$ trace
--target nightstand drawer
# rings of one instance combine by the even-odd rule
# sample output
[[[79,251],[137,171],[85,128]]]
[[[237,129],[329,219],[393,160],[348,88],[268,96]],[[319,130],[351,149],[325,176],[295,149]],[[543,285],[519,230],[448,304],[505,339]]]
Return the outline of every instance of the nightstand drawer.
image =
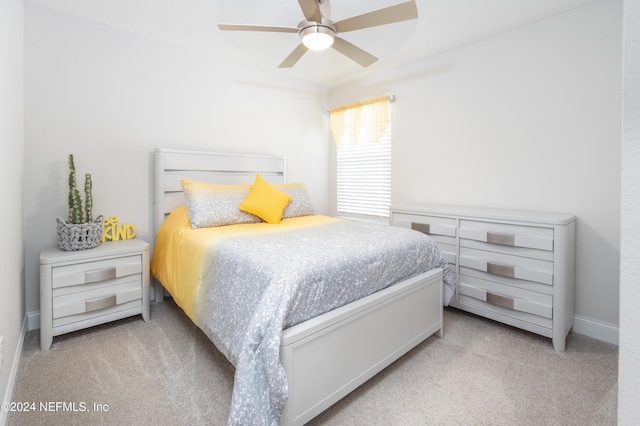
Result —
[[[488,222],[465,220],[461,220],[460,223],[459,235],[461,239],[469,239],[488,243],[494,245],[513,247],[528,248],[549,251],[553,251],[554,242],[553,229],[549,228]]]
[[[141,256],[137,255],[89,262],[80,263],[64,266],[54,267],[52,273],[52,285],[54,289],[58,288],[106,281],[141,273],[142,271],[142,261]]]
[[[109,308],[142,298],[142,285],[140,278],[114,285],[104,286],[87,291],[76,293],[72,293],[60,296],[53,296],[53,312],[54,326],[58,318],[80,314],[94,312]]]
[[[95,311],[80,313],[73,315],[65,316],[53,320],[53,327],[60,327],[67,326],[74,323],[81,323],[81,322],[102,316],[115,313],[133,308],[138,308],[138,311],[143,306],[141,298],[139,298],[126,302],[124,302]]]
[[[553,286],[553,262],[544,261],[535,259],[507,255],[499,253],[478,250],[460,247],[459,265],[462,267],[468,267],[488,274],[523,280],[531,281]]]
[[[73,286],[60,287],[52,290],[52,294],[53,298],[58,298],[62,296],[74,294],[83,294],[110,286],[114,286],[133,281],[142,282],[142,274],[136,274],[110,280],[91,283]]]

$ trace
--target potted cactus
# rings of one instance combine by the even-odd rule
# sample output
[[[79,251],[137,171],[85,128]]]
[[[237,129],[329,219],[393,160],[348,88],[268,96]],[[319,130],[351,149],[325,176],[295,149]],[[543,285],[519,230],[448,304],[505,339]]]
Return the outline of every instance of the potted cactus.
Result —
[[[68,161],[69,171],[68,186],[69,184],[68,199],[68,216],[67,221],[57,217],[57,231],[58,241],[61,248],[69,251],[93,248],[100,244],[103,230],[102,216],[98,216],[94,221],[92,211],[93,207],[92,182],[90,174],[85,174],[84,195],[85,195],[84,204],[77,185],[76,172],[74,161],[73,154],[69,154]]]

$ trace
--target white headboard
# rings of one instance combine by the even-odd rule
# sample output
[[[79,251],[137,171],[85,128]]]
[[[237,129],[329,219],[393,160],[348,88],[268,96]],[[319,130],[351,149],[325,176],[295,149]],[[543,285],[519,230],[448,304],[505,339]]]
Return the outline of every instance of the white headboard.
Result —
[[[234,154],[211,152],[164,149],[157,148],[155,152],[154,207],[154,237],[157,233],[160,225],[171,211],[185,203],[181,182],[182,177],[205,182],[224,184],[253,183],[257,172],[270,183],[286,183],[286,157],[256,155]]]

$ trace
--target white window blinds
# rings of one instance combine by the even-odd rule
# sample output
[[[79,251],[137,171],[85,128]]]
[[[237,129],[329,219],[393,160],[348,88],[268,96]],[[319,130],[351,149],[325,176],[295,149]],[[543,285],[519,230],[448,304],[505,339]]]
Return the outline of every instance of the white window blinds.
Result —
[[[388,219],[391,196],[391,111],[389,97],[380,97],[330,110],[330,127],[337,145],[337,215],[382,219]]]
[[[376,218],[388,218],[391,198],[391,128],[381,137],[380,142],[374,142],[370,136],[362,134],[356,143],[346,143],[337,149],[337,207],[338,215],[357,216]]]

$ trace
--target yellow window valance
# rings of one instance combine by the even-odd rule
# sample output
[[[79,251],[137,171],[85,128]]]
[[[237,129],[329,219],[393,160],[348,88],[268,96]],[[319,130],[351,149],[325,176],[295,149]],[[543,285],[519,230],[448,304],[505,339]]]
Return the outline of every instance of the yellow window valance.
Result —
[[[379,142],[391,121],[391,113],[390,100],[389,96],[382,96],[357,102],[330,110],[329,122],[330,130],[335,141],[339,147],[343,144],[345,137],[353,138],[355,141],[359,136],[361,131],[366,131],[374,141]]]

